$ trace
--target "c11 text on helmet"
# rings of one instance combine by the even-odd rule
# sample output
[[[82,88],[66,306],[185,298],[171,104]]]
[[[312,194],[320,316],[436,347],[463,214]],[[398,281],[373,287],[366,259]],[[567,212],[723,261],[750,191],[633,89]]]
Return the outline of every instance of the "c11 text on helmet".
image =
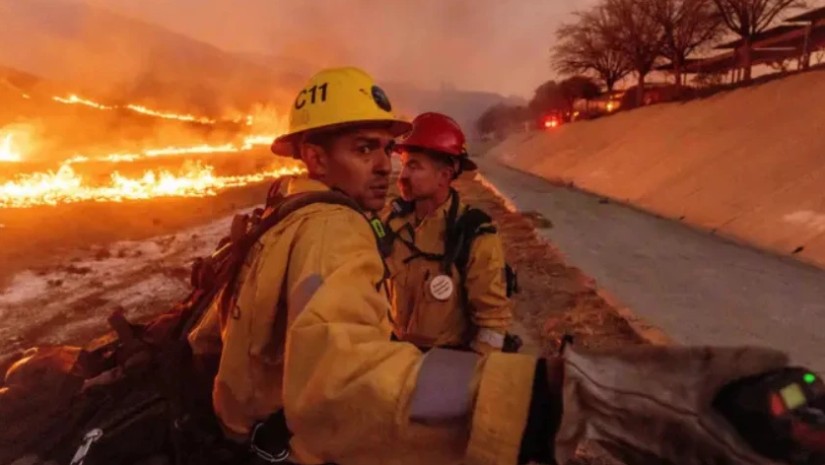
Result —
[[[327,93],[328,83],[325,82],[319,86],[314,84],[311,88],[301,90],[298,95],[295,102],[295,109],[300,109],[304,107],[307,103],[306,99],[306,95],[311,92],[311,97],[309,101],[310,104],[315,104],[317,91],[320,90],[320,102],[325,102],[327,97]]]

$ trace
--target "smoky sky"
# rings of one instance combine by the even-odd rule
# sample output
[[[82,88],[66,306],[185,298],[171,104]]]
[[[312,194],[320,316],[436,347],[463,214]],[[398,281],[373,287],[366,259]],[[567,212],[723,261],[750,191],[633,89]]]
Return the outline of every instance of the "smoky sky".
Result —
[[[549,52],[557,25],[568,19],[571,12],[592,5],[596,0],[77,0],[102,6],[111,10],[163,26],[171,30],[234,52],[247,52],[297,60],[314,67],[350,64],[363,67],[382,79],[408,82],[427,87],[450,85],[461,89],[490,91],[508,95],[528,96],[536,86],[553,76],[549,61]]]

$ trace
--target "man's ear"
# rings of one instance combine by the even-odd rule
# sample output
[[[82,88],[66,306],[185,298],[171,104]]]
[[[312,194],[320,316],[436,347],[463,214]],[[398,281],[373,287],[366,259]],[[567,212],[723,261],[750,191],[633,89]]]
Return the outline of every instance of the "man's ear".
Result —
[[[309,175],[314,178],[321,178],[325,177],[328,171],[328,158],[325,151],[321,146],[309,143],[302,143],[300,147],[302,160],[306,164]]]
[[[452,183],[452,181],[456,179],[457,175],[457,171],[453,167],[446,165],[444,165],[440,172],[444,184],[448,185]]]

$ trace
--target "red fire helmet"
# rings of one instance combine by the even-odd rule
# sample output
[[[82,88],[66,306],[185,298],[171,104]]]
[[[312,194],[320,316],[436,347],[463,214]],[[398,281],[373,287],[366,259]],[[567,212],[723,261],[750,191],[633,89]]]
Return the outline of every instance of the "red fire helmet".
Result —
[[[456,158],[462,171],[471,171],[477,169],[477,165],[469,158],[466,147],[466,140],[463,132],[457,122],[448,116],[433,112],[428,112],[417,116],[412,123],[412,131],[399,138],[396,144],[397,149],[421,149]]]

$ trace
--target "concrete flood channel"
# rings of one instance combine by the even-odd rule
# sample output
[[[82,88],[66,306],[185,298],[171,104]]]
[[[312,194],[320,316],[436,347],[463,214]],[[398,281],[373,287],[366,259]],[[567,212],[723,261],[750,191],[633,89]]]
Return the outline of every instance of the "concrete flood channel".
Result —
[[[522,212],[536,212],[551,222],[552,226],[540,230],[565,256],[569,263],[580,268],[637,315],[660,328],[678,343],[697,345],[762,345],[788,351],[794,363],[803,365],[825,374],[825,271],[790,259],[769,254],[621,205],[569,188],[555,185],[541,178],[506,167],[491,160],[480,160],[481,173]]]

